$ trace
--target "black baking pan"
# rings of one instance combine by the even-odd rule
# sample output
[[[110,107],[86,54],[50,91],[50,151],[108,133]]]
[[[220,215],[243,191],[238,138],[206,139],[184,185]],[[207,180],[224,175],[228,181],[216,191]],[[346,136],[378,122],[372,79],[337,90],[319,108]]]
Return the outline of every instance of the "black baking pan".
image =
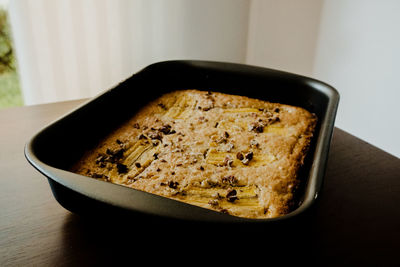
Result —
[[[54,196],[61,205],[72,212],[80,214],[100,214],[107,216],[119,212],[129,214],[138,218],[149,216],[171,220],[205,222],[229,222],[264,223],[288,219],[300,214],[309,208],[317,198],[322,185],[339,98],[338,91],[325,83],[306,77],[280,71],[247,65],[219,62],[179,60],[161,62],[150,65],[114,87],[82,105],[44,128],[27,142],[25,149],[25,157],[36,169],[47,177]],[[103,137],[120,124],[127,120],[145,104],[167,92],[180,89],[196,89],[242,95],[259,99],[302,107],[317,115],[318,123],[309,152],[300,173],[302,185],[298,193],[297,204],[289,214],[277,218],[267,219],[249,219],[232,216],[126,187],[89,178],[67,171],[73,163],[77,161],[86,150],[91,148]]]

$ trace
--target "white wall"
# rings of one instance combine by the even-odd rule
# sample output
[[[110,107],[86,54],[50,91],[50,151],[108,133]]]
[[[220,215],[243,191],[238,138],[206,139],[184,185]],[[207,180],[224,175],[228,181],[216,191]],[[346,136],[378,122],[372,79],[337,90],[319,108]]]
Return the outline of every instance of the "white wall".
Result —
[[[251,0],[248,43],[246,63],[253,65],[258,65],[287,71],[309,76],[312,75],[318,36],[319,26],[322,4],[322,0],[303,0],[299,1],[275,0]]]
[[[400,157],[400,34],[400,1],[394,0],[377,1],[373,0],[337,0],[335,1],[325,1],[322,13],[319,36],[313,72],[313,76],[331,84],[339,90],[341,95],[340,107],[337,116],[337,126],[391,153]]]

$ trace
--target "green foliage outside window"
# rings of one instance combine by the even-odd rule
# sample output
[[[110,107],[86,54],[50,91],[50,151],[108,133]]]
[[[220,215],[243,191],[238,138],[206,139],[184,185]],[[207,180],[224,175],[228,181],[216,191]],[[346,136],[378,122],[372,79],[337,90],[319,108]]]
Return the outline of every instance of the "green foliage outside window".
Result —
[[[11,36],[10,27],[8,20],[8,15],[6,10],[0,8],[0,108],[24,105],[23,104],[18,76],[16,69],[16,63]]]

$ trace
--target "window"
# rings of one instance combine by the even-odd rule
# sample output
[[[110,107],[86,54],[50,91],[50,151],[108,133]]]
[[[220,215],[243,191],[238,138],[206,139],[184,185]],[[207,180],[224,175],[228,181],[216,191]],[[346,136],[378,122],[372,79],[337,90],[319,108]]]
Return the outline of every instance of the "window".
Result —
[[[16,68],[16,61],[13,46],[11,35],[11,30],[8,18],[7,6],[3,4],[4,5],[0,5],[0,109],[8,107],[17,106],[23,105],[23,102],[21,93],[19,80]]]

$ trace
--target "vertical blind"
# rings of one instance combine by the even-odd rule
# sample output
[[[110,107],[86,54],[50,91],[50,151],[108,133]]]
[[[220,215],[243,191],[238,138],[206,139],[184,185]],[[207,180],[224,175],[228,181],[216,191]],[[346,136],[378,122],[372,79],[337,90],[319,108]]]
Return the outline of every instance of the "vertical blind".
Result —
[[[149,64],[159,61],[173,59],[193,59],[216,60],[245,63],[249,6],[249,0],[167,0],[35,0],[15,0],[10,3],[10,15],[25,105],[35,104],[95,96],[100,92],[111,87]]]

